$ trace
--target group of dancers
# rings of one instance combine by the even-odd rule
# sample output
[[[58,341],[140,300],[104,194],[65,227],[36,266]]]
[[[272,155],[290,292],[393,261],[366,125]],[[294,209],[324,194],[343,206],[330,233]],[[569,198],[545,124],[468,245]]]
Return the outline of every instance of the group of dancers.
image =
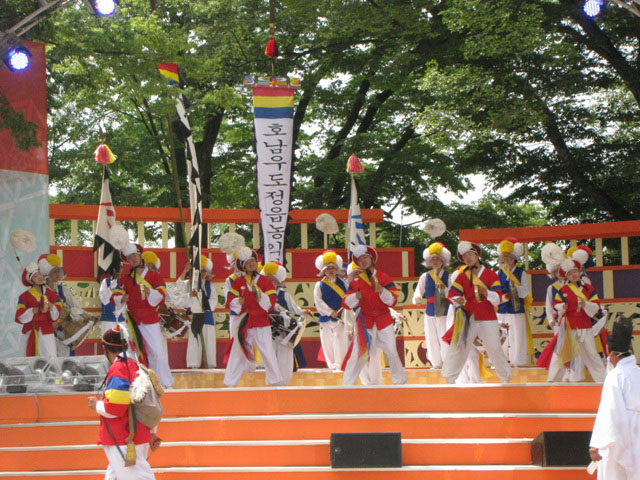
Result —
[[[425,271],[420,277],[413,294],[413,304],[425,304],[424,323],[427,360],[450,383],[478,383],[482,381],[485,353],[503,382],[509,382],[513,367],[529,365],[533,351],[528,314],[531,300],[528,276],[519,265],[524,245],[509,237],[498,244],[499,271],[494,271],[481,263],[482,247],[463,240],[457,245],[457,259],[463,264],[450,273],[451,253],[442,243],[434,242],[423,251]],[[352,262],[346,267],[340,255],[328,249],[314,261],[320,278],[313,288],[320,333],[321,355],[330,370],[343,372],[342,384],[382,384],[382,352],[386,355],[393,384],[405,384],[408,379],[397,349],[395,333],[404,317],[393,308],[397,302],[397,288],[389,276],[377,268],[378,252],[370,246],[360,245],[352,251]],[[131,347],[157,374],[163,386],[171,387],[173,380],[169,366],[166,333],[160,321],[159,308],[204,312],[195,320],[188,322],[187,367],[217,367],[216,330],[213,313],[218,305],[218,294],[213,279],[211,258],[200,257],[202,293],[199,299],[188,278],[191,267],[189,261],[175,283],[167,285],[159,273],[160,261],[155,253],[131,242],[121,249],[122,268],[105,276],[100,284],[101,326],[103,334],[119,321],[127,326],[132,339]],[[224,356],[226,386],[235,386],[245,372],[254,371],[258,362],[265,368],[267,385],[286,386],[296,368],[305,366],[304,354],[294,340],[300,338],[310,311],[299,307],[285,288],[287,273],[285,267],[272,261],[261,267],[257,252],[244,246],[226,258],[230,271],[222,291],[229,314],[229,344]],[[587,247],[574,247],[565,254],[559,246],[547,243],[541,253],[553,282],[547,290],[546,317],[555,334],[536,362],[549,370],[548,381],[583,381],[585,365],[595,381],[602,382],[606,373],[601,356],[606,315],[583,267],[592,255]],[[60,257],[48,253],[24,269],[21,280],[29,289],[20,296],[15,318],[22,326],[21,355],[62,356],[72,353],[62,339],[55,339],[54,328],[65,307],[72,320],[83,313],[70,291],[61,281],[65,275]]]

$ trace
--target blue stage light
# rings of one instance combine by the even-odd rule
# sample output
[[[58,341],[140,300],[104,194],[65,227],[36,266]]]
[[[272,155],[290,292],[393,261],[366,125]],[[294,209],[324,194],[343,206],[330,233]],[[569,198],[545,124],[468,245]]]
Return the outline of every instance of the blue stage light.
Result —
[[[10,70],[15,71],[20,71],[24,70],[29,66],[31,54],[26,48],[22,47],[17,47],[8,52],[6,55],[5,63]]]
[[[93,5],[95,13],[101,16],[109,16],[114,14],[117,8],[118,3],[117,0],[94,0]]]
[[[583,5],[583,10],[586,15],[592,18],[596,17],[602,14],[604,10],[604,0],[586,0]]]

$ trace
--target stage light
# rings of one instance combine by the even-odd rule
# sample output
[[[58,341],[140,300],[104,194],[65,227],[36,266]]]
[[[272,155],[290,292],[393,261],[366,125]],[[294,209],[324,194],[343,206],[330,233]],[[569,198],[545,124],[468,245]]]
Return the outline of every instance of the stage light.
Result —
[[[594,18],[602,15],[605,9],[605,0],[586,0],[583,4],[583,10],[585,14],[589,17]]]
[[[95,13],[100,16],[110,16],[114,14],[117,8],[118,4],[118,0],[92,0],[92,7]]]
[[[21,71],[29,67],[31,54],[27,48],[22,44],[14,34],[0,32],[0,55],[2,60],[11,71]]]

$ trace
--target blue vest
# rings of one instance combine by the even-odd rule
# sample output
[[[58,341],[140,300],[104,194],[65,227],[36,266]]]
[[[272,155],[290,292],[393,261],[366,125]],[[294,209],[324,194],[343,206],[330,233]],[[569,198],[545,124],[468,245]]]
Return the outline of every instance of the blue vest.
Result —
[[[436,285],[433,279],[429,273],[426,274],[425,288],[425,292],[423,297],[426,299],[426,306],[425,311],[426,315],[431,316],[435,316],[435,295],[439,295]],[[444,284],[448,286],[449,280],[449,272],[445,271],[442,276],[441,279]],[[449,306],[449,302],[445,298],[443,301],[445,302],[445,306],[443,315],[447,314]]]
[[[101,303],[101,316],[99,320],[109,322],[116,322],[115,313],[115,305],[110,302],[105,305]],[[112,278],[107,278],[106,280],[107,286],[111,286]],[[125,322],[124,316],[120,315],[119,322]]]
[[[215,324],[212,310],[209,309],[204,311],[204,324],[213,326]],[[211,284],[209,281],[205,281],[204,284],[204,291],[207,298],[210,298],[211,292]]]
[[[342,297],[329,286],[325,282],[321,281],[320,283],[321,295],[322,299],[328,306],[334,310],[339,310],[342,306]],[[327,315],[319,315],[319,322],[338,321],[340,318],[333,318]],[[346,293],[347,289],[345,282],[341,279],[337,277],[335,284]]]
[[[524,302],[522,298],[520,298],[520,307],[516,312],[513,308],[512,304],[510,300],[499,305],[498,310],[498,314],[511,314],[524,313]],[[506,293],[510,291],[510,281],[501,268],[498,272],[498,276],[501,284],[502,293]],[[524,272],[523,268],[517,267],[512,272],[515,277],[521,282]],[[516,290],[511,294],[518,295],[517,290],[513,289]]]
[[[277,303],[282,307],[288,310],[289,309],[285,296],[285,290],[281,289],[280,288],[277,292],[276,299],[277,297]]]
[[[57,287],[57,292],[56,292],[62,301],[66,303],[67,300],[64,294],[64,290],[63,289],[62,284],[58,284]]]

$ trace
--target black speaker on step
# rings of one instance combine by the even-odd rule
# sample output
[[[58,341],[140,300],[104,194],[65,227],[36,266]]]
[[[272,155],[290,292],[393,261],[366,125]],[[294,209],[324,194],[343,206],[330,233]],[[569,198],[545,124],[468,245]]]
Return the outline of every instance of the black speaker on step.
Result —
[[[590,431],[546,431],[539,434],[531,443],[531,455],[533,464],[541,466],[586,466],[590,463],[589,448],[589,444],[592,432]]]
[[[398,468],[402,466],[401,433],[332,433],[330,442],[331,458],[331,468]]]

